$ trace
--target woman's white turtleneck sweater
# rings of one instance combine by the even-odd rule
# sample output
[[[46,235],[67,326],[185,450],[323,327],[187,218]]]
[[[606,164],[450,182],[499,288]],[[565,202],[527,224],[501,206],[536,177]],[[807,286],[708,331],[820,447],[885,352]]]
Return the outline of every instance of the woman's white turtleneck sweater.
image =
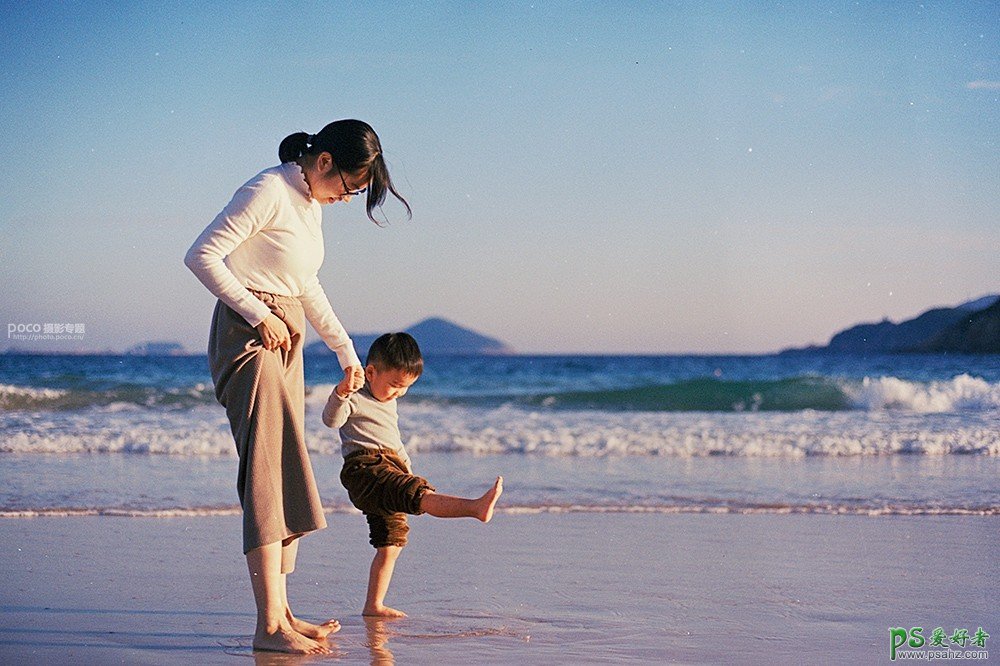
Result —
[[[267,305],[254,296],[248,289],[295,297],[301,302],[306,317],[329,348],[335,352],[342,368],[360,363],[351,340],[335,313],[318,279],[318,271],[324,259],[321,205],[313,198],[300,166],[292,161],[264,170],[241,187],[229,203],[204,230],[185,255],[184,263],[215,296],[242,316],[251,326],[256,326],[271,313]]]

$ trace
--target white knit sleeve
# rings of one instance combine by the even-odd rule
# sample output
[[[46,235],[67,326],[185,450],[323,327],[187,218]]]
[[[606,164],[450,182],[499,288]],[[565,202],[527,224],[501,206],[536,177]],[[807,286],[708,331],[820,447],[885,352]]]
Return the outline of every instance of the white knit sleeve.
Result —
[[[317,275],[313,275],[307,283],[303,293],[299,298],[306,317],[328,347],[336,353],[342,369],[355,365],[360,366],[360,361],[355,351],[353,343],[348,334],[334,312],[327,296],[320,283]]]
[[[261,175],[241,187],[226,206],[198,237],[185,255],[184,263],[209,290],[214,295],[238,313],[252,326],[256,326],[270,314],[269,308],[242,285],[223,260],[238,246],[251,237],[272,220],[277,208],[277,200],[272,181]]]

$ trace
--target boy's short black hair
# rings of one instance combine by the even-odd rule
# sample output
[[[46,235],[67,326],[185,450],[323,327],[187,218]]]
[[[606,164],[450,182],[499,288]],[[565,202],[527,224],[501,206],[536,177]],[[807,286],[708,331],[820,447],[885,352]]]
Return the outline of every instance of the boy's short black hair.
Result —
[[[369,349],[365,364],[373,364],[379,371],[392,370],[403,370],[407,375],[420,376],[423,369],[423,361],[421,353],[416,341],[412,336],[404,332],[383,334],[374,341]]]

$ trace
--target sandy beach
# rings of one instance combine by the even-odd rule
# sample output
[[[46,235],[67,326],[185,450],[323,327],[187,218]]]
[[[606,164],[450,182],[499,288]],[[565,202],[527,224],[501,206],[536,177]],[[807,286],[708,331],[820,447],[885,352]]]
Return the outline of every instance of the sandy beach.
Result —
[[[400,560],[388,602],[410,613],[406,620],[366,624],[359,615],[370,554],[361,515],[331,514],[329,528],[305,539],[289,591],[297,613],[308,619],[340,618],[345,628],[329,642],[335,654],[318,660],[252,652],[253,606],[239,544],[239,517],[130,518],[103,516],[0,520],[0,550],[8,575],[0,593],[0,662],[24,664],[239,664],[255,657],[258,663],[521,663],[888,663],[890,626],[998,628],[998,517],[946,516],[711,515],[542,513],[533,515],[499,514],[487,528],[472,522],[414,518],[410,544]]]

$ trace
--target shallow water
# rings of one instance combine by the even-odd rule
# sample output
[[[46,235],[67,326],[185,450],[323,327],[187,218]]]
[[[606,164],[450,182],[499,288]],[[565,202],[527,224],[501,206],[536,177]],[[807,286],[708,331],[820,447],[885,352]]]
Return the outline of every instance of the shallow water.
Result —
[[[686,458],[631,456],[593,458],[449,453],[414,453],[414,469],[446,493],[478,497],[497,475],[504,475],[506,492],[498,508],[503,513],[786,513],[879,515],[1000,514],[1000,458],[989,456],[926,456],[766,458],[722,457]],[[235,487],[236,459],[227,458],[126,454],[0,454],[0,516],[71,515],[182,516],[239,514]],[[311,459],[324,503],[330,512],[354,512],[339,481],[340,456],[314,454]]]

